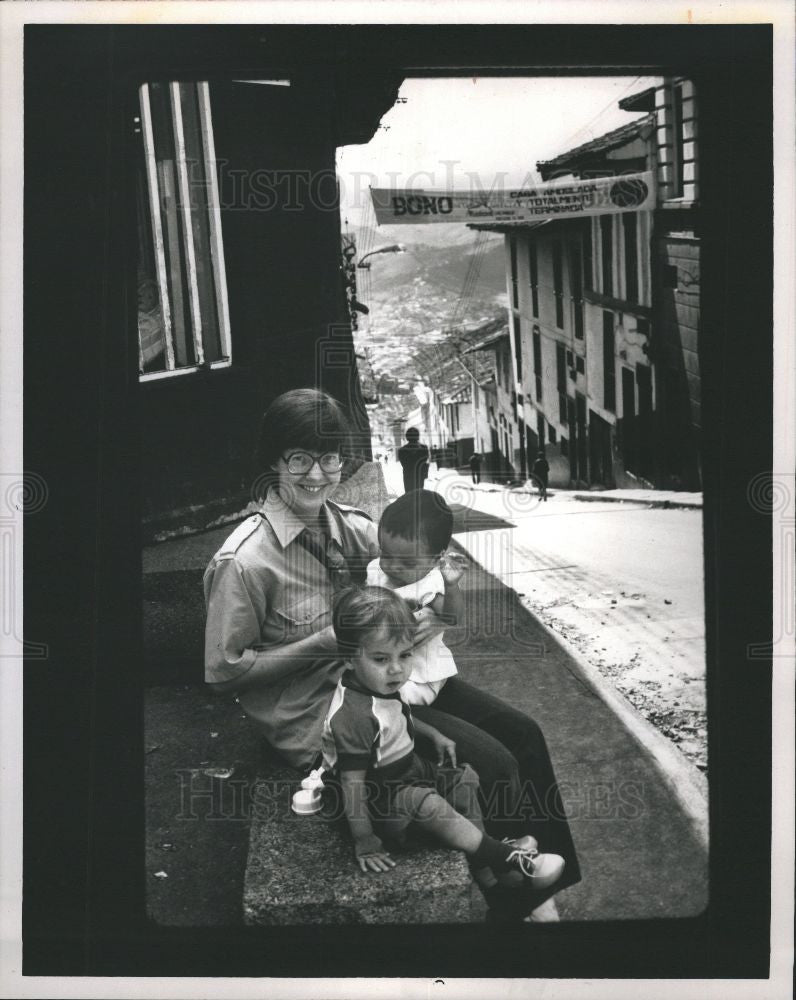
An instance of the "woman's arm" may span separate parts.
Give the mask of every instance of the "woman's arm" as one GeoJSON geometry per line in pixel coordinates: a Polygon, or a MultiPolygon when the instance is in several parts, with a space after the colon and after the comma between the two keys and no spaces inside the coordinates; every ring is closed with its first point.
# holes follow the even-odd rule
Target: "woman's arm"
{"type": "Polygon", "coordinates": [[[395,866],[395,862],[390,858],[381,841],[374,833],[367,807],[366,786],[365,782],[366,770],[348,770],[341,772],[340,777],[345,812],[354,843],[355,854],[362,871],[386,871],[395,866]]]}
{"type": "Polygon", "coordinates": [[[291,674],[305,669],[320,656],[333,657],[336,653],[336,642],[330,625],[295,642],[266,646],[262,642],[260,623],[266,612],[266,595],[249,591],[237,560],[226,558],[210,568],[205,576],[205,593],[207,608],[205,643],[206,678],[213,690],[222,693],[230,691],[239,692],[258,686],[265,686],[291,674]]]}
{"type": "Polygon", "coordinates": [[[291,674],[303,670],[320,656],[334,656],[337,651],[336,641],[331,625],[318,632],[292,643],[261,649],[250,648],[243,651],[240,660],[246,671],[225,681],[209,682],[212,689],[219,693],[246,691],[253,687],[266,686],[291,674]],[[244,667],[248,660],[250,666],[244,667]]]}

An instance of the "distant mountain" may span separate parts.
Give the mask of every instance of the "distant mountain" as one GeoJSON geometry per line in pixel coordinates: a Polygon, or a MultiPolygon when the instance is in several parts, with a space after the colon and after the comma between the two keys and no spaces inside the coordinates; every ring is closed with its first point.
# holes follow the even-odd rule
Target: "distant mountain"
{"type": "Polygon", "coordinates": [[[358,300],[370,308],[369,316],[361,317],[356,337],[357,349],[367,356],[374,376],[388,375],[410,383],[420,375],[413,362],[414,356],[445,339],[445,330],[451,327],[482,322],[504,314],[507,303],[503,236],[496,234],[480,234],[459,225],[382,226],[378,230],[349,227],[357,243],[359,260],[372,250],[399,242],[407,247],[407,252],[380,255],[369,258],[371,268],[357,271],[358,300]]]}
{"type": "MultiPolygon", "coordinates": [[[[349,231],[353,233],[357,239],[358,244],[368,245],[368,249],[374,249],[378,246],[393,243],[403,243],[407,245],[423,245],[431,247],[470,245],[474,243],[477,233],[463,224],[429,223],[430,224],[410,225],[376,226],[364,228],[359,226],[350,226],[349,231]]],[[[502,244],[503,237],[498,234],[489,234],[489,238],[502,244]]]]}
{"type": "MultiPolygon", "coordinates": [[[[391,243],[405,243],[406,245],[436,247],[472,246],[478,234],[467,226],[454,223],[436,223],[430,222],[425,225],[411,226],[348,226],[348,232],[353,233],[358,246],[372,250],[391,243]]],[[[503,243],[503,237],[497,233],[484,233],[488,240],[503,243]]]]}

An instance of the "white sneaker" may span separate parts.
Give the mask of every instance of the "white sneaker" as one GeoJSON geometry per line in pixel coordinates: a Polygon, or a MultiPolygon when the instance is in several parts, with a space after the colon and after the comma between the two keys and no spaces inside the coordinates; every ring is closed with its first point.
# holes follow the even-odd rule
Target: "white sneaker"
{"type": "MultiPolygon", "coordinates": [[[[526,835],[519,838],[503,838],[503,843],[522,850],[538,853],[538,841],[532,835],[526,835]]],[[[521,871],[513,870],[499,874],[496,878],[496,882],[506,887],[517,887],[525,883],[525,877],[521,871]]]]}
{"type": "Polygon", "coordinates": [[[560,878],[565,866],[563,858],[554,854],[539,854],[536,839],[529,835],[516,839],[506,839],[502,842],[514,848],[506,861],[516,866],[518,870],[502,873],[496,877],[499,883],[508,887],[515,887],[523,884],[526,879],[531,881],[535,888],[542,889],[547,888],[560,878]]]}

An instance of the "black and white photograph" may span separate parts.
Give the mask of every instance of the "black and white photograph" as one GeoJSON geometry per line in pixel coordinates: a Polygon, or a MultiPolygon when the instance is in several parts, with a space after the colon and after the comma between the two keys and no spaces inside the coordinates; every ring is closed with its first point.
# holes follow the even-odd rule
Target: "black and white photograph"
{"type": "Polygon", "coordinates": [[[268,3],[171,24],[145,16],[148,3],[123,3],[127,17],[24,25],[23,230],[24,459],[7,474],[8,560],[15,561],[15,509],[25,512],[24,645],[9,602],[3,632],[25,658],[21,973],[26,977],[197,977],[197,995],[214,995],[213,978],[304,980],[317,997],[337,979],[412,980],[443,992],[466,980],[645,979],[636,995],[665,996],[683,980],[766,980],[771,974],[772,877],[792,880],[792,860],[772,856],[773,716],[793,641],[793,482],[774,412],[774,21],[699,23],[700,4],[680,23],[530,23],[421,23],[270,17],[268,3]]]}
{"type": "MultiPolygon", "coordinates": [[[[707,746],[700,457],[698,122],[694,85],[683,77],[385,78],[378,76],[350,100],[361,133],[332,136],[334,144],[290,161],[298,136],[316,127],[290,79],[141,85],[138,330],[145,438],[144,636],[153,682],[146,699],[148,913],[163,923],[451,923],[510,918],[543,921],[698,915],[707,905],[707,746]],[[427,630],[410,674],[363,706],[374,733],[363,733],[368,781],[399,779],[413,758],[474,771],[489,851],[507,841],[494,865],[512,865],[503,880],[451,831],[420,850],[388,850],[369,826],[332,822],[343,803],[331,788],[294,799],[301,778],[345,782],[337,747],[321,748],[340,723],[328,716],[336,686],[345,718],[349,679],[331,629],[335,600],[361,568],[360,583],[402,592],[421,609],[455,608],[450,629],[427,630]],[[196,865],[227,849],[243,877],[196,885],[196,865]],[[310,278],[329,293],[330,334],[318,337],[317,299],[289,286],[310,278]],[[506,117],[530,123],[528,141],[505,132],[506,117]],[[409,704],[415,743],[389,707],[409,704]],[[395,178],[380,209],[373,189],[386,175],[395,178]],[[252,325],[238,321],[237,290],[248,299],[252,325]],[[202,656],[208,687],[193,682],[202,656]],[[580,854],[600,861],[582,876],[580,854]],[[675,874],[660,885],[661,864],[675,874]]],[[[422,830],[423,802],[405,818],[422,830]]]]}

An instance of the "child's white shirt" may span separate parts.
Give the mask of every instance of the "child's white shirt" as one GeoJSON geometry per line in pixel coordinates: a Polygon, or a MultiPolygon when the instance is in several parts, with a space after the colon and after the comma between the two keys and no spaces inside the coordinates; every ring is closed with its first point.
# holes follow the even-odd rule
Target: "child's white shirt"
{"type": "MultiPolygon", "coordinates": [[[[409,705],[429,705],[435,700],[447,679],[458,672],[451,652],[444,643],[442,633],[438,633],[416,650],[413,669],[409,680],[400,690],[401,699],[409,705]]],[[[439,594],[444,595],[445,586],[441,571],[436,567],[415,583],[398,586],[381,570],[379,559],[375,559],[367,566],[367,585],[379,586],[393,591],[422,607],[430,605],[439,594]]]]}

